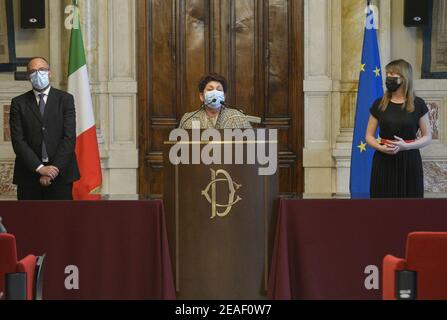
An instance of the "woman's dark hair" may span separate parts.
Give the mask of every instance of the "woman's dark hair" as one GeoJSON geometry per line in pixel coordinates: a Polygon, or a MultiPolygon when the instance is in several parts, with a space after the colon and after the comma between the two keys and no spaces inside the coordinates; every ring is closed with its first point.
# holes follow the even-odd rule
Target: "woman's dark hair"
{"type": "Polygon", "coordinates": [[[205,89],[208,84],[209,83],[213,81],[221,83],[223,87],[223,89],[226,94],[227,90],[227,80],[222,76],[216,73],[210,73],[204,76],[203,76],[199,82],[198,87],[200,93],[203,93],[205,89]]]}

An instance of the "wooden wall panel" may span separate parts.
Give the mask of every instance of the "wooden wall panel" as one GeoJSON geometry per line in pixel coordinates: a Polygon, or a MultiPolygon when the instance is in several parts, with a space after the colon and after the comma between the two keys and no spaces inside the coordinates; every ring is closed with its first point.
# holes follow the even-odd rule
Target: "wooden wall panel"
{"type": "Polygon", "coordinates": [[[255,66],[256,44],[255,39],[257,35],[255,27],[256,11],[255,0],[248,0],[246,1],[235,1],[234,16],[234,22],[232,26],[234,41],[234,50],[232,53],[234,57],[232,76],[235,85],[233,88],[233,100],[236,105],[245,107],[243,111],[249,114],[256,114],[254,102],[255,92],[255,66]]]}
{"type": "Polygon", "coordinates": [[[150,11],[149,12],[151,18],[149,21],[149,54],[148,56],[150,69],[148,73],[149,77],[147,83],[151,100],[149,104],[151,116],[154,118],[172,117],[176,111],[176,104],[173,84],[173,80],[176,79],[176,67],[174,57],[175,44],[172,36],[175,28],[171,22],[175,19],[173,15],[175,6],[175,1],[169,0],[154,0],[149,2],[150,11]]]}
{"type": "Polygon", "coordinates": [[[180,36],[185,39],[184,48],[185,46],[185,70],[186,74],[183,78],[185,87],[185,104],[178,107],[182,112],[178,115],[179,119],[186,112],[197,110],[201,104],[198,94],[197,84],[207,69],[208,59],[208,48],[209,40],[207,36],[209,20],[209,2],[201,0],[187,0],[185,3],[185,34],[180,36]]]}
{"type": "Polygon", "coordinates": [[[288,1],[278,0],[270,0],[268,8],[268,55],[267,59],[268,67],[268,111],[266,115],[268,117],[289,116],[289,90],[290,76],[289,72],[290,68],[290,46],[291,46],[289,34],[289,18],[288,1]]]}

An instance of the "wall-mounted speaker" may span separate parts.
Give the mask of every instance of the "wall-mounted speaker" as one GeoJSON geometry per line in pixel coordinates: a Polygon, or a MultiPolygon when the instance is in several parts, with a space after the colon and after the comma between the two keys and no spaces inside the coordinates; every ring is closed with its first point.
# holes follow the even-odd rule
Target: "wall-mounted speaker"
{"type": "Polygon", "coordinates": [[[429,17],[430,1],[422,0],[405,0],[404,5],[404,25],[407,27],[421,27],[428,26],[429,21],[429,17]]]}
{"type": "Polygon", "coordinates": [[[20,8],[21,12],[21,28],[28,29],[41,29],[45,28],[45,0],[21,0],[21,4],[20,8]]]}

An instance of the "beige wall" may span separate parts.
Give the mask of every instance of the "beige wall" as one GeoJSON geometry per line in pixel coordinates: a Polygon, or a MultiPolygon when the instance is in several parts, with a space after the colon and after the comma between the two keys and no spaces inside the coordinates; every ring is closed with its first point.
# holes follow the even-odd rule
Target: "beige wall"
{"type": "MultiPolygon", "coordinates": [[[[16,55],[20,57],[41,56],[48,57],[50,49],[49,46],[49,28],[43,29],[20,29],[20,20],[19,7],[20,1],[13,1],[14,13],[14,18],[16,42],[16,55]]],[[[0,81],[4,82],[13,81],[13,74],[0,73],[0,81]]],[[[49,10],[48,4],[48,0],[46,2],[46,17],[48,18],[49,10]]]]}
{"type": "Polygon", "coordinates": [[[421,76],[422,57],[423,47],[423,36],[421,28],[408,28],[403,25],[404,15],[404,0],[392,0],[391,23],[391,47],[392,59],[402,58],[408,61],[413,65],[415,72],[415,78],[420,80],[421,76]]]}

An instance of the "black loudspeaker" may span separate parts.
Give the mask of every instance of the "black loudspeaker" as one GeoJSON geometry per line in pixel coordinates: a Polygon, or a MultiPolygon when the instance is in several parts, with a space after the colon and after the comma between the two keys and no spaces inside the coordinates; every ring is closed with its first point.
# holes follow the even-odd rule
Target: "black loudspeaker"
{"type": "Polygon", "coordinates": [[[28,29],[41,29],[45,28],[45,0],[21,0],[21,28],[28,29]]]}
{"type": "Polygon", "coordinates": [[[404,25],[407,27],[423,27],[428,26],[429,21],[430,1],[426,0],[405,0],[404,7],[404,25]]]}

